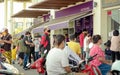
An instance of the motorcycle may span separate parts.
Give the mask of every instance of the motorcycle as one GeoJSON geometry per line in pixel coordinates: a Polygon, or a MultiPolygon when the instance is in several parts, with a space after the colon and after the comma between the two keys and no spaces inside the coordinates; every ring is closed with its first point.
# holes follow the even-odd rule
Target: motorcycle
{"type": "MultiPolygon", "coordinates": [[[[1,55],[0,58],[0,75],[24,75],[18,72],[20,71],[12,65],[7,62],[6,63],[6,58],[1,55]]],[[[0,49],[0,53],[3,54],[1,53],[6,52],[2,49],[0,49]]]]}
{"type": "Polygon", "coordinates": [[[111,69],[112,75],[120,75],[120,60],[116,60],[112,65],[111,69]]]}
{"type": "Polygon", "coordinates": [[[91,62],[96,55],[97,57],[97,54],[95,54],[95,55],[91,57],[86,60],[81,61],[79,65],[79,66],[72,67],[72,71],[75,72],[87,73],[89,75],[102,75],[99,69],[95,66],[91,64],[89,64],[90,60],[91,62]]]}

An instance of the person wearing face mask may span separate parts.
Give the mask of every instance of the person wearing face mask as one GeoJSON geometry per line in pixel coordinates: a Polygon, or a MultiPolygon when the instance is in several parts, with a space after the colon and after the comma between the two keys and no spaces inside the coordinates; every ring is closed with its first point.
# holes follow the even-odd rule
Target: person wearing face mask
{"type": "Polygon", "coordinates": [[[103,51],[100,46],[101,46],[102,42],[102,39],[100,35],[94,35],[92,39],[93,40],[93,44],[94,44],[90,51],[90,56],[93,56],[97,54],[98,55],[94,58],[95,59],[90,62],[90,63],[94,65],[99,68],[102,74],[103,75],[108,75],[106,74],[110,71],[111,67],[109,64],[110,64],[110,62],[106,60],[105,59],[105,55],[103,51]]]}
{"type": "Polygon", "coordinates": [[[49,37],[50,33],[50,29],[49,28],[45,28],[44,31],[44,33],[42,37],[41,36],[40,46],[41,56],[43,56],[45,50],[47,50],[48,53],[49,51],[51,46],[50,45],[50,38],[49,37]]]}
{"type": "Polygon", "coordinates": [[[4,28],[3,31],[2,35],[3,33],[3,37],[1,39],[3,44],[2,48],[6,51],[3,53],[3,57],[4,55],[9,61],[11,65],[11,48],[12,40],[12,36],[8,33],[8,29],[6,28],[4,28]]]}
{"type": "Polygon", "coordinates": [[[63,74],[67,75],[65,74],[70,73],[72,72],[69,66],[69,64],[67,56],[65,52],[64,53],[65,41],[65,36],[60,34],[56,36],[55,43],[55,47],[49,51],[49,52],[46,59],[46,66],[48,75],[65,75],[63,74]]]}
{"type": "Polygon", "coordinates": [[[30,46],[34,44],[29,41],[31,39],[30,34],[30,32],[28,30],[25,34],[25,37],[23,39],[24,44],[26,48],[25,47],[26,51],[24,54],[23,67],[24,70],[28,69],[26,65],[27,65],[27,62],[29,58],[30,52],[30,46]]]}

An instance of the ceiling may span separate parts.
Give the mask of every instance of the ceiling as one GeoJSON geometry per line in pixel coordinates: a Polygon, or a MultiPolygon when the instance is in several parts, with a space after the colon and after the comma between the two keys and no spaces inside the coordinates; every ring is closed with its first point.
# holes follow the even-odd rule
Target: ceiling
{"type": "Polygon", "coordinates": [[[39,2],[29,7],[31,8],[35,8],[48,9],[59,9],[63,7],[67,7],[68,5],[75,4],[78,2],[84,2],[86,0],[46,0],[39,2]]]}
{"type": "Polygon", "coordinates": [[[23,10],[13,15],[12,18],[37,18],[39,16],[43,16],[44,14],[48,14],[49,11],[37,10],[23,10]]]}

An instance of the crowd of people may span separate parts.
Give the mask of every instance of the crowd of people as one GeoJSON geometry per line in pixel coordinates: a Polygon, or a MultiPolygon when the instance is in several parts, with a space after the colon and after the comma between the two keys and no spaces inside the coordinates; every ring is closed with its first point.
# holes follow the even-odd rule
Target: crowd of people
{"type": "Polygon", "coordinates": [[[3,32],[0,33],[0,47],[6,51],[0,54],[1,55],[7,58],[10,64],[14,64],[16,61],[17,60],[16,55],[18,55],[18,64],[21,66],[23,66],[23,69],[26,70],[28,69],[27,65],[28,63],[31,64],[32,62],[31,57],[33,60],[33,62],[40,58],[41,57],[43,57],[45,53],[44,51],[46,50],[46,55],[47,53],[46,60],[46,70],[48,75],[59,75],[63,74],[70,73],[72,72],[70,67],[69,64],[69,60],[66,54],[63,50],[64,50],[65,46],[67,46],[78,56],[83,60],[84,60],[90,57],[90,56],[94,56],[96,53],[97,55],[92,62],[91,60],[90,64],[92,64],[99,68],[102,74],[103,75],[105,75],[110,71],[111,67],[111,60],[113,64],[115,61],[120,59],[120,40],[119,31],[115,30],[113,31],[113,35],[111,39],[107,41],[104,45],[106,48],[104,51],[101,47],[101,46],[103,42],[101,36],[102,35],[95,35],[91,36],[86,29],[83,29],[83,31],[79,36],[79,41],[77,41],[77,39],[76,35],[73,34],[71,35],[66,34],[65,36],[61,34],[55,35],[53,35],[53,46],[51,47],[50,39],[49,34],[50,36],[50,31],[49,27],[44,29],[44,33],[41,37],[41,35],[35,35],[34,38],[32,37],[30,32],[28,31],[24,34],[26,35],[21,35],[21,36],[18,40],[16,45],[13,45],[12,38],[12,36],[8,33],[8,29],[4,29],[3,32]]]}

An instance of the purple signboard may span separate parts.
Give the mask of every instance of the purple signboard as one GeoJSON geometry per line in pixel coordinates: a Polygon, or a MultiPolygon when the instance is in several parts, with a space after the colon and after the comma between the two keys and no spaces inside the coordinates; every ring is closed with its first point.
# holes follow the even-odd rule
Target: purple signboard
{"type": "Polygon", "coordinates": [[[47,14],[43,16],[44,20],[44,22],[51,20],[50,19],[50,14],[47,14]]]}
{"type": "Polygon", "coordinates": [[[86,16],[88,17],[81,18],[77,20],[75,20],[75,32],[77,33],[81,33],[83,29],[87,29],[89,33],[91,33],[92,35],[93,31],[93,15],[89,15],[91,16],[86,16]]]}
{"type": "Polygon", "coordinates": [[[67,16],[74,14],[83,12],[92,10],[93,8],[93,1],[91,1],[78,5],[65,9],[58,11],[55,13],[55,17],[57,18],[67,16]]]}

